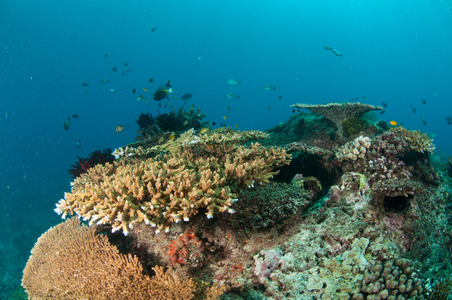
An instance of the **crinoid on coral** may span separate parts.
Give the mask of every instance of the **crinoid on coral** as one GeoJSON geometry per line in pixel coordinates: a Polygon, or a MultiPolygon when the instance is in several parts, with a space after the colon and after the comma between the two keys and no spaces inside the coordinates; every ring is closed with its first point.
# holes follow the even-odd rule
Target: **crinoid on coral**
{"type": "Polygon", "coordinates": [[[155,124],[155,120],[153,116],[148,112],[146,113],[140,113],[140,115],[138,115],[138,117],[136,121],[137,124],[141,130],[147,130],[155,124]]]}
{"type": "Polygon", "coordinates": [[[347,119],[343,122],[342,123],[343,136],[347,138],[355,135],[367,129],[369,125],[367,121],[360,117],[353,117],[348,119],[347,119]]]}
{"type": "Polygon", "coordinates": [[[193,128],[197,130],[209,125],[209,122],[203,121],[202,120],[206,115],[200,113],[200,108],[195,109],[193,104],[189,109],[185,110],[183,106],[177,110],[173,109],[171,112],[159,114],[153,118],[150,114],[140,114],[137,123],[140,127],[138,131],[139,136],[135,139],[142,140],[163,135],[168,132],[181,133],[191,128],[193,128]]]}
{"type": "Polygon", "coordinates": [[[102,150],[97,150],[89,154],[88,158],[85,158],[77,156],[79,160],[76,164],[71,166],[72,168],[67,171],[72,175],[73,180],[78,177],[82,174],[87,172],[91,168],[98,164],[104,164],[108,162],[113,162],[115,158],[112,154],[111,148],[107,148],[102,150]]]}

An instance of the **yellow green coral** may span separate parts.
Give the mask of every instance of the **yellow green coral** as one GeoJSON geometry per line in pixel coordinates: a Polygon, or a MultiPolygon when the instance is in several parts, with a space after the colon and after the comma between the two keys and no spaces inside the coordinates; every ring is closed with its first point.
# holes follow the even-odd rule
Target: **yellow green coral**
{"type": "Polygon", "coordinates": [[[398,137],[408,144],[408,146],[412,151],[424,153],[427,152],[432,153],[435,149],[433,142],[433,140],[429,138],[427,134],[421,132],[420,130],[416,131],[411,131],[407,129],[400,126],[390,128],[389,132],[394,132],[397,137],[398,137]]]}
{"type": "Polygon", "coordinates": [[[190,217],[205,209],[208,218],[212,218],[215,212],[234,212],[231,206],[236,199],[235,192],[242,188],[265,183],[279,171],[272,171],[276,167],[288,164],[290,157],[284,150],[276,148],[267,148],[255,142],[248,147],[236,145],[244,141],[265,137],[262,132],[238,132],[229,130],[224,132],[197,135],[191,130],[180,137],[154,149],[160,151],[159,155],[143,160],[128,158],[112,164],[98,165],[73,181],[71,193],[66,193],[64,199],[60,200],[55,211],[64,216],[75,213],[91,224],[112,224],[112,231],[122,230],[126,235],[135,223],[144,223],[157,227],[157,232],[163,229],[168,232],[173,222],[188,221],[190,217]]]}

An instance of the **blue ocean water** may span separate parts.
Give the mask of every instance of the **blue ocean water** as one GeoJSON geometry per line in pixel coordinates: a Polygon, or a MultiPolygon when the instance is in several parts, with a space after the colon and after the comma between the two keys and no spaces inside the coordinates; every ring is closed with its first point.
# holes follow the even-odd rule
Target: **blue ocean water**
{"type": "MultiPolygon", "coordinates": [[[[240,129],[266,129],[288,119],[293,112],[289,105],[295,103],[323,103],[356,99],[374,105],[388,104],[385,114],[378,116],[387,121],[394,120],[408,128],[433,134],[438,153],[452,155],[452,126],[447,124],[446,117],[452,114],[452,1],[413,0],[409,1],[250,1],[19,1],[0,0],[0,171],[1,255],[7,259],[0,260],[3,277],[0,282],[1,299],[20,284],[20,273],[38,236],[61,219],[53,212],[54,204],[70,189],[67,169],[81,156],[86,156],[95,149],[115,148],[134,141],[138,127],[134,121],[140,112],[158,113],[158,103],[152,100],[136,100],[138,94],[145,94],[143,87],[153,90],[169,80],[179,97],[188,91],[194,95],[187,105],[195,104],[207,115],[205,119],[240,129]],[[80,118],[72,118],[69,130],[63,130],[63,122],[76,113],[80,118]],[[240,100],[229,99],[223,96],[230,91],[239,94],[240,100]],[[225,81],[232,78],[242,81],[240,86],[227,85],[225,81]],[[330,45],[343,55],[337,56],[323,48],[330,45]],[[276,91],[261,90],[263,84],[276,85],[276,91]],[[115,130],[118,124],[127,128],[118,134],[115,130]],[[131,70],[121,75],[125,62],[131,70]],[[111,81],[102,85],[101,78],[107,78],[111,81]],[[415,114],[410,109],[411,104],[417,109],[415,114]],[[231,111],[224,109],[229,104],[231,111]]],[[[169,105],[177,109],[184,101],[171,99],[169,105]]],[[[169,112],[169,107],[159,111],[169,112]]]]}

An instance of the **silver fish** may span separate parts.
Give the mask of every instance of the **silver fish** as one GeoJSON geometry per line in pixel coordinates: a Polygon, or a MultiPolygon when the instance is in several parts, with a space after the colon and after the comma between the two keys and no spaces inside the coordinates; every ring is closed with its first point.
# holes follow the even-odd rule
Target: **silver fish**
{"type": "Polygon", "coordinates": [[[234,79],[228,79],[227,81],[226,79],[226,83],[230,85],[241,85],[241,81],[234,79]]]}
{"type": "Polygon", "coordinates": [[[276,91],[276,86],[274,86],[270,84],[266,84],[262,86],[261,89],[267,91],[276,91]]]}
{"type": "Polygon", "coordinates": [[[231,99],[235,99],[240,100],[240,95],[238,95],[234,93],[228,93],[224,95],[226,97],[231,99]]]}

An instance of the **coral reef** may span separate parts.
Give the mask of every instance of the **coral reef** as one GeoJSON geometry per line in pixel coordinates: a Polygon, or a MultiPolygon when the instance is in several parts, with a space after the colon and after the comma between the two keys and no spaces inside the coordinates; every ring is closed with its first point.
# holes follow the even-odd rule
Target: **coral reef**
{"type": "Polygon", "coordinates": [[[82,174],[87,172],[91,168],[98,164],[105,164],[109,162],[113,162],[114,158],[112,154],[111,149],[107,148],[102,151],[101,150],[97,150],[89,154],[88,158],[84,158],[78,157],[78,162],[74,165],[71,166],[72,168],[68,170],[72,177],[74,179],[78,177],[82,174]]]}
{"type": "Polygon", "coordinates": [[[140,262],[144,276],[150,280],[167,276],[170,283],[193,283],[192,294],[197,298],[214,298],[224,292],[223,299],[393,299],[447,299],[450,289],[449,277],[452,272],[451,189],[447,163],[436,158],[433,141],[425,134],[400,127],[386,127],[385,123],[359,118],[365,111],[379,109],[374,106],[332,103],[312,109],[318,109],[344,131],[336,137],[333,123],[315,114],[300,113],[264,133],[259,131],[235,131],[229,128],[195,130],[159,135],[115,150],[116,162],[93,167],[72,182],[72,189],[57,205],[56,211],[61,215],[75,214],[89,222],[90,227],[106,233],[110,243],[140,262]],[[153,268],[161,273],[149,278],[153,268]],[[170,268],[165,274],[160,266],[170,268]]]}
{"type": "Polygon", "coordinates": [[[75,213],[92,224],[113,224],[113,231],[122,230],[126,236],[136,223],[145,223],[157,228],[157,232],[163,230],[168,231],[173,223],[183,221],[188,222],[190,217],[204,211],[207,217],[212,219],[216,212],[234,212],[231,206],[236,199],[236,192],[241,189],[267,183],[277,172],[272,169],[289,163],[289,157],[284,150],[273,148],[266,148],[256,143],[246,147],[236,145],[238,143],[266,135],[258,132],[238,132],[234,131],[196,135],[193,129],[179,137],[155,148],[163,154],[145,160],[127,159],[89,169],[87,173],[76,179],[72,184],[72,192],[65,194],[65,199],[60,200],[55,211],[64,216],[75,213]]]}
{"type": "Polygon", "coordinates": [[[338,135],[341,139],[343,136],[343,130],[342,123],[348,119],[361,116],[365,113],[376,110],[382,110],[382,107],[378,106],[373,106],[368,104],[364,104],[357,102],[348,102],[344,103],[337,103],[317,104],[313,104],[297,103],[290,106],[302,109],[307,109],[317,114],[321,115],[334,123],[338,130],[338,135]]]}

